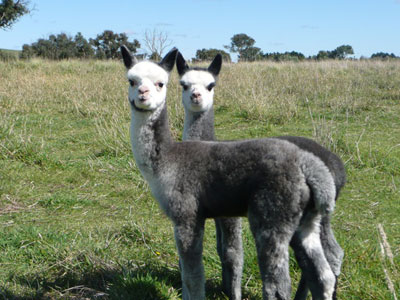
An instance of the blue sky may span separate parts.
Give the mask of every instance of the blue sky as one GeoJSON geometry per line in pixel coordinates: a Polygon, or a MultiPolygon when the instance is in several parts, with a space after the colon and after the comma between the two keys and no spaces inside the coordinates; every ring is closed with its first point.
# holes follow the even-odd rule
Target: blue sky
{"type": "Polygon", "coordinates": [[[0,30],[0,48],[20,50],[25,43],[30,44],[41,38],[46,38],[51,34],[66,33],[73,36],[80,31],[88,40],[107,29],[118,33],[125,32],[132,39],[137,39],[142,43],[144,32],[155,28],[168,33],[173,45],[179,48],[186,58],[194,57],[197,49],[208,48],[223,49],[224,45],[230,44],[230,38],[236,33],[245,33],[255,39],[256,46],[267,52],[299,51],[307,56],[317,54],[319,50],[332,50],[341,45],[346,44],[353,46],[356,57],[367,56],[380,51],[393,53],[400,56],[400,0],[316,0],[312,1],[268,0],[203,0],[135,1],[121,0],[107,1],[71,0],[67,1],[47,0],[30,0],[35,9],[31,14],[23,17],[9,30],[0,30]]]}

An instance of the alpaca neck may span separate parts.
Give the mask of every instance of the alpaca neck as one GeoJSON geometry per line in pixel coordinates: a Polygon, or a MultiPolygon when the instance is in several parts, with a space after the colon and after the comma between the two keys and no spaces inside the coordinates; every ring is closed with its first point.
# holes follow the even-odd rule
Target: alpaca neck
{"type": "Polygon", "coordinates": [[[159,171],[159,167],[161,166],[166,154],[173,143],[173,142],[169,128],[166,103],[165,103],[154,111],[145,112],[141,112],[132,107],[131,132],[131,141],[133,153],[138,167],[145,177],[154,176],[159,171]]]}
{"type": "Polygon", "coordinates": [[[184,130],[183,135],[183,140],[202,140],[209,141],[215,139],[214,130],[214,112],[213,108],[211,108],[204,112],[193,112],[186,109],[185,110],[184,130]]]}

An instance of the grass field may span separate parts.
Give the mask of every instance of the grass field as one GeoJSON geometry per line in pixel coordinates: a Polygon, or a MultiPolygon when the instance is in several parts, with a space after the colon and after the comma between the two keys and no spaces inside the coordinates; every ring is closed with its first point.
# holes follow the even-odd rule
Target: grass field
{"type": "MultiPolygon", "coordinates": [[[[127,99],[127,84],[123,64],[119,62],[85,61],[70,61],[52,62],[35,60],[0,63],[0,299],[180,299],[180,276],[171,223],[161,212],[136,167],[130,150],[129,137],[130,114],[127,99]]],[[[312,137],[340,155],[346,166],[348,181],[339,199],[333,220],[336,237],[346,252],[338,291],[339,299],[395,299],[400,293],[400,62],[342,61],[338,62],[265,63],[224,65],[216,91],[216,134],[219,139],[254,138],[290,134],[312,137]]],[[[215,248],[214,223],[208,220],[205,237],[204,259],[207,281],[207,299],[226,299],[220,290],[220,264],[215,248]]],[[[245,219],[244,224],[245,265],[242,285],[243,297],[247,299],[260,299],[260,282],[253,240],[245,219]]],[[[180,139],[183,125],[183,112],[177,75],[174,69],[169,87],[168,100],[171,128],[176,139],[180,139]]],[[[300,274],[295,261],[291,255],[291,274],[295,288],[300,274]]]]}

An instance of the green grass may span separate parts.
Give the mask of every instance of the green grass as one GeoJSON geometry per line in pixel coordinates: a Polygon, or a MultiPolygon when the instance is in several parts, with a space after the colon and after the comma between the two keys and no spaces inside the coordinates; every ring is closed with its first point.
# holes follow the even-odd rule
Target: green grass
{"type": "MultiPolygon", "coordinates": [[[[70,61],[53,62],[34,60],[28,62],[18,61],[0,62],[0,299],[179,299],[181,290],[177,255],[170,221],[162,214],[134,163],[129,144],[129,109],[127,101],[127,85],[122,62],[70,61]]],[[[400,104],[400,64],[396,62],[343,62],[268,63],[224,65],[216,91],[216,134],[219,139],[240,139],[290,134],[312,137],[340,155],[347,166],[348,182],[339,199],[333,219],[335,234],[346,253],[339,283],[339,299],[394,299],[385,276],[385,269],[399,297],[400,287],[400,104]],[[382,224],[393,255],[393,265],[389,257],[381,255],[381,238],[377,225],[382,224]]],[[[207,281],[207,299],[226,299],[220,290],[220,265],[215,248],[215,234],[213,222],[208,220],[206,227],[204,258],[207,281]]],[[[243,296],[248,299],[261,299],[259,276],[253,239],[246,219],[244,223],[245,267],[242,284],[243,296]]],[[[183,123],[183,112],[177,75],[173,70],[168,95],[168,102],[171,128],[175,138],[180,140],[183,123]]],[[[294,288],[299,278],[300,272],[292,255],[290,262],[294,288]]]]}

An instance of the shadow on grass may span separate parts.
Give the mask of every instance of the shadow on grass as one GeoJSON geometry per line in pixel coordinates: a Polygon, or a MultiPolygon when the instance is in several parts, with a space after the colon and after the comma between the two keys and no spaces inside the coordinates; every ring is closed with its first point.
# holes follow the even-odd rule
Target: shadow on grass
{"type": "MultiPolygon", "coordinates": [[[[13,279],[16,283],[30,291],[28,296],[15,295],[7,289],[3,290],[0,289],[0,299],[20,300],[37,299],[118,299],[162,300],[181,299],[181,282],[179,270],[173,270],[169,268],[156,265],[147,265],[147,267],[127,269],[123,268],[116,270],[98,270],[94,272],[88,272],[84,274],[67,274],[53,281],[49,281],[45,277],[40,275],[32,277],[17,277],[13,279]]],[[[221,290],[219,281],[215,280],[208,280],[206,284],[207,299],[227,299],[221,290]]]]}

